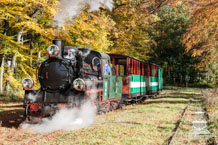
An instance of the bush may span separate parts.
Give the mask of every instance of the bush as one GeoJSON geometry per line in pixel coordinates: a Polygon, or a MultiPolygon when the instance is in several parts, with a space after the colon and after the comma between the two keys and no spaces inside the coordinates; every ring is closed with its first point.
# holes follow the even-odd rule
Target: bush
{"type": "Polygon", "coordinates": [[[214,89],[207,89],[203,91],[205,103],[206,109],[208,113],[209,117],[209,121],[211,122],[215,129],[216,136],[218,136],[218,88],[214,89]]]}

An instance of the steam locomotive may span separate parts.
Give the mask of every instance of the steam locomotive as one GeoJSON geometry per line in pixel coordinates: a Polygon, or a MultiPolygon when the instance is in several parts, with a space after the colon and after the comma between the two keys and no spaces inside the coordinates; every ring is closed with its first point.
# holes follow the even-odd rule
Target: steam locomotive
{"type": "Polygon", "coordinates": [[[163,81],[162,74],[162,69],[157,65],[134,58],[126,55],[114,54],[108,54],[102,53],[85,48],[78,48],[70,46],[64,46],[62,40],[53,40],[53,44],[48,47],[49,58],[41,64],[38,70],[38,79],[41,86],[39,90],[33,90],[34,84],[33,80],[29,78],[25,78],[22,82],[25,93],[24,99],[25,117],[45,117],[54,115],[57,110],[63,107],[79,107],[88,99],[92,99],[96,106],[99,112],[107,112],[118,108],[127,102],[142,100],[150,96],[158,95],[162,88],[163,81]]]}

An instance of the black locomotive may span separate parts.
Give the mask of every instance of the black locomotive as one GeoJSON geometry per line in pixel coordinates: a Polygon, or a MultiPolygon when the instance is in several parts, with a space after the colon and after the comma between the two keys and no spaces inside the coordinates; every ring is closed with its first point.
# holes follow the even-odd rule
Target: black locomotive
{"type": "Polygon", "coordinates": [[[106,54],[91,50],[87,48],[77,48],[70,46],[64,46],[61,40],[54,40],[52,45],[48,47],[49,58],[40,65],[38,72],[38,79],[41,86],[39,90],[33,90],[34,84],[33,79],[27,78],[22,81],[23,87],[25,91],[24,103],[25,111],[25,116],[30,117],[30,116],[41,117],[52,116],[55,112],[57,110],[63,107],[80,107],[87,99],[91,99],[96,105],[99,112],[105,112],[119,108],[120,105],[125,102],[143,99],[149,96],[158,94],[162,89],[162,69],[157,65],[139,60],[129,56],[114,54],[106,54]]]}

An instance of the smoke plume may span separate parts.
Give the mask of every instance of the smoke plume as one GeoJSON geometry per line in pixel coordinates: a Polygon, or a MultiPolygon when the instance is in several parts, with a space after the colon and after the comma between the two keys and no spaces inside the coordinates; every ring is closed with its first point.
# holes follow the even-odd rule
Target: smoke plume
{"type": "Polygon", "coordinates": [[[37,133],[46,133],[54,131],[63,129],[64,130],[73,130],[86,127],[90,125],[94,122],[96,115],[96,109],[92,102],[90,101],[88,101],[81,106],[81,108],[74,108],[72,109],[64,108],[58,111],[51,119],[47,118],[42,119],[42,122],[39,124],[30,124],[26,123],[21,125],[22,129],[29,129],[37,133]]]}
{"type": "Polygon", "coordinates": [[[110,12],[113,8],[113,0],[60,0],[60,3],[57,7],[59,11],[56,13],[53,19],[57,24],[59,28],[62,27],[65,22],[69,21],[77,15],[79,14],[82,9],[83,8],[87,6],[88,6],[89,10],[89,12],[96,11],[102,6],[110,10],[110,12]]]}

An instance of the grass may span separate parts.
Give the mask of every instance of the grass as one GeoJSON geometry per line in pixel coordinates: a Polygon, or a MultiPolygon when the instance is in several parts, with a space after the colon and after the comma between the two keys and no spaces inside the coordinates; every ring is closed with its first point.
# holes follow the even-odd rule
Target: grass
{"type": "MultiPolygon", "coordinates": [[[[183,110],[186,106],[190,98],[194,93],[187,89],[182,89],[180,90],[169,90],[165,91],[163,95],[156,99],[150,99],[146,100],[143,104],[136,104],[127,106],[121,110],[116,110],[118,111],[108,113],[108,114],[97,117],[95,124],[89,127],[78,130],[58,132],[56,138],[51,139],[48,144],[56,144],[127,144],[131,145],[146,144],[162,144],[171,136],[172,132],[176,125],[176,123],[179,119],[183,110]],[[174,94],[177,93],[177,96],[174,94]],[[183,96],[183,98],[180,97],[183,96]]],[[[48,143],[48,139],[43,139],[35,144],[41,144],[48,143]]]]}

